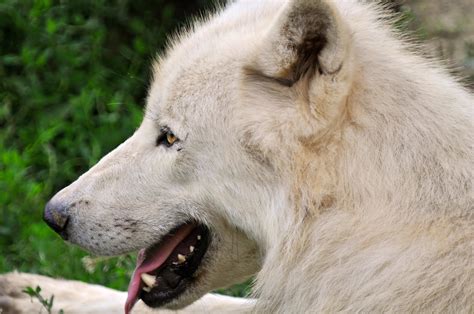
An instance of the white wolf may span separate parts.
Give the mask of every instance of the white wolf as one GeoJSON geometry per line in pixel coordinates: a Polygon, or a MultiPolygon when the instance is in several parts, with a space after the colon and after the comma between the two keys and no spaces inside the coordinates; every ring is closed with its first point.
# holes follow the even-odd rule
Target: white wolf
{"type": "Polygon", "coordinates": [[[225,286],[256,274],[254,293],[258,300],[246,309],[265,313],[346,312],[472,312],[474,299],[473,122],[473,96],[438,66],[420,57],[392,31],[381,8],[363,1],[339,0],[241,1],[231,3],[223,10],[174,39],[166,55],[156,62],[144,120],[136,133],[48,203],[44,219],[66,239],[96,254],[111,256],[141,249],[128,293],[127,312],[139,298],[152,307],[182,308],[215,288],[225,286]]]}

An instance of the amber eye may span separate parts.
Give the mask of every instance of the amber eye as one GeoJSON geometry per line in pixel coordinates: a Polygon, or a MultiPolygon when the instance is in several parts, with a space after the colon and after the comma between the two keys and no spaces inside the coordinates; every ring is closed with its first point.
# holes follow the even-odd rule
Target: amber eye
{"type": "Polygon", "coordinates": [[[167,128],[163,128],[160,133],[157,139],[156,144],[157,146],[161,145],[165,145],[168,147],[170,147],[178,141],[180,140],[167,128]]]}
{"type": "Polygon", "coordinates": [[[167,134],[166,132],[166,137],[167,143],[170,147],[172,145],[177,141],[177,137],[173,134],[169,132],[167,134]]]}

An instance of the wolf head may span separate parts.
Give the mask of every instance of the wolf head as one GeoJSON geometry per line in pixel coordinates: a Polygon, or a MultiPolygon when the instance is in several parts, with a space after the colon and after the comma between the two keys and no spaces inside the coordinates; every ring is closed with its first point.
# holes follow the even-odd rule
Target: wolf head
{"type": "MultiPolygon", "coordinates": [[[[331,130],[343,122],[347,113],[346,102],[352,82],[353,64],[351,53],[351,41],[347,27],[331,3],[320,0],[296,0],[288,2],[270,1],[242,1],[234,3],[190,32],[179,36],[165,56],[156,62],[143,123],[132,136],[69,186],[55,195],[46,206],[44,217],[47,223],[69,241],[99,255],[116,255],[142,249],[131,287],[128,310],[139,296],[150,306],[183,307],[210,290],[237,282],[257,272],[271,247],[294,228],[303,213],[295,212],[305,200],[297,188],[304,175],[305,158],[311,155],[309,148],[331,136],[331,130]]],[[[326,186],[321,186],[321,197],[311,202],[327,203],[326,186]]]]}

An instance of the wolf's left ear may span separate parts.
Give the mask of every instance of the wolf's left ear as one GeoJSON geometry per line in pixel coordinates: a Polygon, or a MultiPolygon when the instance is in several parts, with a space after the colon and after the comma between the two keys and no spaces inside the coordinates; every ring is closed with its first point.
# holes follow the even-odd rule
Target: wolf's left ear
{"type": "Polygon", "coordinates": [[[259,45],[255,58],[246,69],[249,74],[260,75],[284,85],[291,86],[303,78],[310,78],[316,73],[324,75],[336,75],[350,60],[350,38],[348,30],[337,11],[329,1],[323,0],[291,0],[281,11],[265,37],[259,45]]]}

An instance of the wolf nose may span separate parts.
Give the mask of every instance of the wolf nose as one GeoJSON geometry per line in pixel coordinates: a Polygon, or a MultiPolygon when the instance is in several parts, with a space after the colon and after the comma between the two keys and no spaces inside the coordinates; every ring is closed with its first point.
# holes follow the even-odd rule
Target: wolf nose
{"type": "Polygon", "coordinates": [[[48,225],[50,227],[56,232],[64,239],[67,240],[67,234],[66,229],[69,221],[69,217],[67,213],[68,207],[63,204],[58,204],[60,203],[50,200],[46,205],[44,210],[43,219],[48,225]]]}

